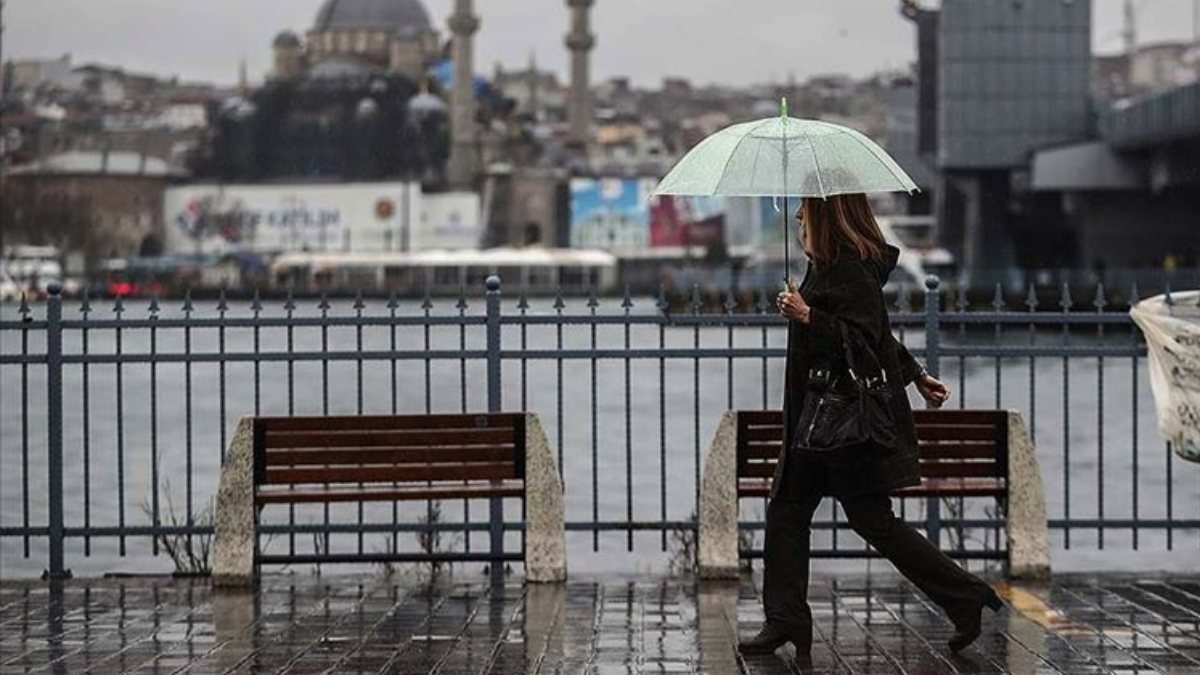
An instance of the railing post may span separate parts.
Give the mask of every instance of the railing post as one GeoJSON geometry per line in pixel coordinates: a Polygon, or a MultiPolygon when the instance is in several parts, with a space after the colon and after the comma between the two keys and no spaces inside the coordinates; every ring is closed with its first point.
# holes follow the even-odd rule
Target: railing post
{"type": "MultiPolygon", "coordinates": [[[[925,350],[926,370],[935,378],[940,376],[940,280],[936,275],[929,275],[925,281],[925,350]]],[[[928,497],[926,501],[926,525],[927,537],[936,546],[940,546],[941,515],[940,511],[941,504],[937,497],[928,497]]],[[[927,404],[930,408],[933,404],[927,404]]]]}
{"type": "Polygon", "coordinates": [[[934,275],[929,275],[925,281],[925,351],[926,369],[933,377],[940,377],[940,279],[934,275]]]}
{"type": "Polygon", "coordinates": [[[51,581],[69,578],[70,572],[64,568],[63,499],[63,475],[62,366],[62,308],[61,285],[55,281],[48,286],[47,309],[47,340],[46,345],[48,417],[48,498],[49,564],[43,576],[51,581]]]}
{"type": "MultiPolygon", "coordinates": [[[[500,318],[501,280],[497,275],[491,275],[486,280],[486,333],[487,365],[487,403],[489,412],[498,412],[502,409],[501,374],[501,333],[500,318]]],[[[502,499],[493,498],[489,500],[489,524],[490,550],[493,556],[503,555],[504,549],[504,512],[502,499]]],[[[501,580],[503,575],[503,561],[497,558],[493,559],[490,565],[492,581],[501,580]]]]}

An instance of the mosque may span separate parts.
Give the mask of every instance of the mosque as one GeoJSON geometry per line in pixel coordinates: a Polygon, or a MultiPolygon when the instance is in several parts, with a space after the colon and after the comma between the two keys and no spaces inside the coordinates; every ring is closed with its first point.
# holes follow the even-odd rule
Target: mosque
{"type": "MultiPolygon", "coordinates": [[[[303,35],[285,30],[273,39],[273,67],[263,86],[222,104],[203,174],[226,181],[258,182],[306,180],[326,181],[419,180],[429,189],[478,189],[487,163],[505,159],[492,152],[501,144],[489,134],[489,125],[509,103],[474,73],[474,36],[481,27],[472,0],[455,0],[447,21],[448,39],[442,38],[421,0],[324,0],[311,27],[303,35]]],[[[588,55],[595,41],[588,31],[588,16],[593,0],[565,0],[572,13],[565,46],[572,52],[568,143],[585,151],[592,118],[588,55]]]]}
{"type": "Polygon", "coordinates": [[[438,31],[434,29],[427,12],[420,0],[326,0],[319,10],[313,26],[302,40],[295,32],[285,31],[278,34],[273,42],[274,62],[273,79],[293,79],[307,77],[356,76],[395,73],[419,82],[441,53],[438,31]]]}

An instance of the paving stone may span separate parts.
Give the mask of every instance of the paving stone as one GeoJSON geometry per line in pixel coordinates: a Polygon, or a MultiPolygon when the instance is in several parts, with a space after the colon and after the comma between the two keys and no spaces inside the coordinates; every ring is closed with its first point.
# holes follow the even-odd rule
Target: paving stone
{"type": "Polygon", "coordinates": [[[53,586],[32,582],[6,582],[0,593],[0,672],[377,673],[880,673],[1093,673],[1200,672],[1200,578],[1090,577],[1063,575],[1046,584],[995,584],[1009,605],[998,615],[988,615],[981,640],[960,655],[950,655],[944,646],[954,628],[940,611],[901,578],[889,576],[815,578],[809,595],[817,628],[811,660],[797,659],[789,646],[770,656],[742,657],[735,652],[736,639],[761,627],[760,576],[745,576],[739,581],[697,581],[689,579],[599,579],[551,585],[452,580],[433,588],[409,586],[383,578],[266,576],[257,590],[213,591],[207,580],[154,578],[76,580],[53,586]]]}

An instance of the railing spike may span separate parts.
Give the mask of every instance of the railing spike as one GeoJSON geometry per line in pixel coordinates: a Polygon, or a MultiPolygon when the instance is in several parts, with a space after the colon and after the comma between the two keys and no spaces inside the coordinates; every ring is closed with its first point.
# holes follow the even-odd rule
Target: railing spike
{"type": "Polygon", "coordinates": [[[565,304],[563,296],[563,291],[561,285],[556,286],[555,297],[553,305],[554,309],[560,312],[565,308],[565,304]]]}
{"type": "Polygon", "coordinates": [[[460,312],[465,311],[469,306],[467,302],[466,297],[465,286],[460,286],[460,294],[455,306],[460,312]]]}
{"type": "Polygon", "coordinates": [[[228,311],[227,292],[226,283],[223,281],[219,290],[217,307],[216,308],[219,313],[223,314],[228,311]]]}
{"type": "MultiPolygon", "coordinates": [[[[31,311],[28,301],[26,292],[22,290],[21,294],[18,312],[23,315],[22,320],[25,321],[29,321],[29,315],[31,311]]],[[[118,304],[120,300],[120,296],[118,296],[118,304]]]]}
{"type": "Polygon", "coordinates": [[[186,313],[191,313],[194,309],[192,300],[191,295],[191,291],[190,287],[185,289],[184,298],[182,307],[182,311],[186,313]]]}
{"type": "Polygon", "coordinates": [[[289,283],[287,287],[285,300],[283,307],[290,315],[295,309],[293,284],[289,283]]]}
{"type": "Polygon", "coordinates": [[[700,292],[698,284],[693,284],[691,296],[691,308],[693,314],[699,314],[703,308],[700,292]]]}
{"type": "Polygon", "coordinates": [[[727,314],[732,315],[738,306],[732,287],[727,290],[726,297],[723,308],[727,314]]]}
{"type": "Polygon", "coordinates": [[[589,293],[587,306],[594,311],[599,305],[596,289],[594,284],[589,284],[589,293]]]}
{"type": "Polygon", "coordinates": [[[158,292],[152,293],[150,302],[148,307],[148,311],[152,317],[156,317],[160,310],[158,292]]]}
{"type": "Polygon", "coordinates": [[[365,307],[365,303],[364,305],[361,289],[356,292],[355,300],[352,306],[353,309],[360,313],[365,307]]]}
{"type": "Polygon", "coordinates": [[[1169,308],[1173,307],[1175,304],[1175,300],[1172,291],[1171,285],[1169,281],[1168,281],[1165,288],[1164,299],[1164,305],[1169,308]]]}
{"type": "Polygon", "coordinates": [[[1103,311],[1107,305],[1107,301],[1104,282],[1100,281],[1097,286],[1095,297],[1093,301],[1093,306],[1099,311],[1103,311]]]}
{"type": "Polygon", "coordinates": [[[394,288],[389,293],[388,301],[386,305],[388,309],[393,310],[397,309],[399,306],[398,296],[394,288]]]}
{"type": "Polygon", "coordinates": [[[761,285],[761,279],[756,292],[756,302],[755,309],[760,314],[766,314],[770,307],[769,301],[768,301],[765,288],[762,284],[761,285]]]}
{"type": "Polygon", "coordinates": [[[1061,309],[1065,312],[1069,312],[1073,305],[1073,300],[1071,295],[1069,283],[1064,280],[1061,285],[1060,301],[1059,304],[1061,309]]]}
{"type": "Polygon", "coordinates": [[[322,310],[322,312],[327,312],[331,306],[328,300],[327,290],[322,290],[319,300],[318,305],[318,309],[322,310]]]}
{"type": "Polygon", "coordinates": [[[262,307],[260,289],[256,284],[253,292],[252,301],[250,307],[255,314],[261,313],[262,307]]]}
{"type": "Polygon", "coordinates": [[[955,290],[955,305],[956,311],[961,313],[966,311],[969,307],[969,302],[967,298],[966,285],[960,282],[955,290]]]}
{"type": "Polygon", "coordinates": [[[1132,284],[1130,292],[1130,299],[1129,303],[1131,307],[1138,303],[1140,300],[1139,288],[1136,279],[1132,284]]]}
{"type": "Polygon", "coordinates": [[[431,295],[429,290],[427,286],[425,288],[421,305],[422,310],[427,312],[432,309],[433,303],[431,295]]]}
{"type": "Polygon", "coordinates": [[[92,310],[90,302],[90,289],[85,286],[83,290],[83,293],[79,310],[86,318],[87,316],[92,310]]]}
{"type": "Polygon", "coordinates": [[[622,300],[621,307],[626,310],[626,314],[633,306],[633,301],[632,301],[630,285],[627,282],[624,287],[623,299],[622,300]]]}
{"type": "Polygon", "coordinates": [[[526,290],[523,285],[519,292],[518,296],[517,309],[523,312],[527,311],[530,307],[527,296],[526,290]]]}
{"type": "Polygon", "coordinates": [[[666,284],[660,283],[659,288],[659,292],[656,298],[655,306],[660,312],[665,313],[669,308],[669,303],[666,294],[666,284]]]}
{"type": "Polygon", "coordinates": [[[1005,301],[1002,286],[998,281],[995,285],[992,303],[993,309],[998,312],[1005,310],[1005,301]]]}
{"type": "Polygon", "coordinates": [[[1027,295],[1024,303],[1030,312],[1035,311],[1039,305],[1039,300],[1037,294],[1035,283],[1029,282],[1027,295]]]}

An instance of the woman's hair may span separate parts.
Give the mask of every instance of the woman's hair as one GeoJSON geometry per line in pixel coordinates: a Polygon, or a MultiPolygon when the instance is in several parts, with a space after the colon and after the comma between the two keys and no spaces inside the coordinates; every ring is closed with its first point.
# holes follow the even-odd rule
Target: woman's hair
{"type": "Polygon", "coordinates": [[[830,196],[824,199],[813,197],[803,199],[802,212],[804,227],[808,228],[809,253],[817,264],[827,264],[836,260],[841,249],[850,249],[863,258],[880,259],[884,254],[885,240],[876,220],[867,197],[861,193],[830,196]]]}

